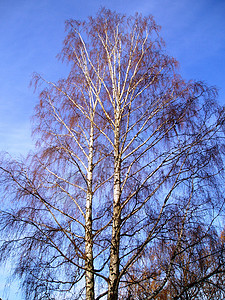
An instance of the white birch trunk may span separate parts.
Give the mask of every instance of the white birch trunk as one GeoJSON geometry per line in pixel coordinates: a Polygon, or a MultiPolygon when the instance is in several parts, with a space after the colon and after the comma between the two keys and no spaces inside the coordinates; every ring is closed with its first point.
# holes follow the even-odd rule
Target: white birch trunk
{"type": "Polygon", "coordinates": [[[89,153],[88,162],[87,185],[86,209],[85,230],[85,251],[86,259],[85,264],[86,272],[85,276],[86,284],[86,300],[94,300],[94,284],[93,261],[93,248],[92,225],[92,184],[93,172],[92,174],[93,168],[93,121],[91,124],[90,134],[89,153]]]}
{"type": "Polygon", "coordinates": [[[121,163],[121,159],[119,149],[119,123],[120,122],[116,121],[115,129],[114,148],[114,184],[113,215],[112,234],[111,245],[110,258],[109,277],[108,296],[108,300],[114,300],[118,299],[118,286],[119,264],[119,252],[120,236],[121,214],[121,209],[120,198],[121,194],[120,181],[121,163]]]}

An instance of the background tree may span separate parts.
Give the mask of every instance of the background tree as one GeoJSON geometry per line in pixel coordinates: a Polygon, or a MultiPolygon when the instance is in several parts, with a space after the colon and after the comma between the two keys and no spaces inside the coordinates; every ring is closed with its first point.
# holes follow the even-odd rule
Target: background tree
{"type": "MultiPolygon", "coordinates": [[[[193,227],[183,234],[180,248],[174,259],[173,269],[164,289],[162,289],[154,299],[162,300],[169,299],[223,299],[225,294],[224,285],[225,264],[224,263],[224,242],[214,230],[202,227],[198,224],[194,224],[193,227]]],[[[167,269],[175,248],[172,238],[166,241],[161,241],[153,248],[145,249],[139,263],[135,268],[131,268],[128,274],[126,275],[127,279],[124,284],[125,290],[123,297],[129,299],[142,299],[151,298],[153,292],[161,284],[161,276],[167,269]]]]}
{"type": "Polygon", "coordinates": [[[34,118],[34,135],[37,141],[36,153],[32,153],[23,161],[15,161],[4,156],[1,163],[1,185],[10,209],[1,210],[1,233],[6,236],[1,248],[1,261],[8,257],[15,257],[15,275],[21,278],[27,299],[92,299],[100,299],[107,295],[107,299],[115,300],[121,297],[137,297],[137,291],[143,291],[142,300],[171,295],[176,299],[181,299],[185,293],[193,293],[193,289],[204,285],[204,293],[209,289],[215,296],[220,286],[215,283],[215,276],[224,272],[222,265],[224,257],[223,243],[218,241],[215,227],[218,223],[217,219],[223,211],[223,193],[221,183],[223,179],[224,129],[224,110],[216,102],[216,89],[201,82],[185,82],[178,74],[176,60],[166,54],[164,44],[159,35],[159,28],[152,17],[143,17],[137,13],[134,17],[127,17],[103,8],[95,18],[90,17],[87,21],[67,21],[67,34],[61,56],[71,67],[68,77],[55,83],[46,81],[37,74],[34,79],[35,87],[44,84],[34,118]],[[195,272],[196,278],[190,277],[195,272]],[[219,250],[215,252],[215,244],[219,250]],[[205,253],[198,249],[205,249],[205,253]]]}

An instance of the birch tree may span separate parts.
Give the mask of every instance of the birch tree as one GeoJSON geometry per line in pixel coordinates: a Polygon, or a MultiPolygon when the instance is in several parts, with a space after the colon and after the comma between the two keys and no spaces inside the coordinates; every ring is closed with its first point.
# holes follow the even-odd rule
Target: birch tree
{"type": "MultiPolygon", "coordinates": [[[[10,208],[1,210],[1,232],[6,237],[1,249],[1,259],[16,256],[14,273],[21,281],[27,299],[102,299],[115,300],[126,297],[131,300],[129,291],[142,287],[142,281],[131,280],[134,270],[143,267],[143,257],[161,244],[166,249],[158,260],[150,256],[148,282],[152,282],[157,272],[157,282],[142,299],[154,299],[168,288],[170,280],[175,273],[177,261],[201,244],[202,239],[189,240],[185,242],[186,233],[192,231],[200,222],[206,236],[218,223],[218,219],[223,212],[223,192],[221,183],[223,179],[224,129],[224,109],[216,103],[217,90],[200,82],[186,81],[178,74],[178,62],[166,53],[164,43],[159,34],[160,30],[152,16],[144,17],[139,14],[129,17],[102,8],[96,16],[84,21],[67,21],[67,34],[60,58],[69,64],[70,71],[67,77],[55,83],[45,80],[38,75],[33,76],[35,87],[40,91],[33,121],[33,133],[37,143],[36,151],[21,162],[3,156],[1,167],[1,183],[10,208]]],[[[217,256],[210,252],[216,260],[215,269],[224,255],[224,250],[221,246],[221,255],[217,256]]],[[[214,274],[210,268],[200,279],[207,280],[214,274]]]]}
{"type": "MultiPolygon", "coordinates": [[[[181,242],[180,248],[174,259],[173,270],[164,289],[162,289],[154,299],[160,300],[173,299],[223,299],[225,295],[224,292],[224,276],[225,272],[224,265],[224,242],[218,233],[212,228],[208,230],[200,225],[200,222],[196,222],[189,231],[184,233],[181,242]]],[[[161,274],[166,271],[175,247],[173,237],[168,241],[162,240],[153,247],[146,248],[141,257],[139,263],[135,267],[131,268],[129,274],[127,274],[126,287],[121,295],[126,299],[135,299],[139,300],[151,297],[152,292],[158,287],[161,281],[161,274]]]]}

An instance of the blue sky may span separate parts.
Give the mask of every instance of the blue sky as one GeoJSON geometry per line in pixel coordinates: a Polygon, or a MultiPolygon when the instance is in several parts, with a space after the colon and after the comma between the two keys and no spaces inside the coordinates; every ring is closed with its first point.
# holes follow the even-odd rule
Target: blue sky
{"type": "MultiPolygon", "coordinates": [[[[25,154],[32,146],[32,141],[30,137],[30,121],[37,98],[32,89],[28,87],[33,71],[40,73],[47,79],[56,80],[64,75],[67,69],[55,58],[61,49],[64,36],[64,21],[71,18],[82,19],[94,14],[102,6],[127,14],[133,14],[137,11],[145,15],[152,14],[162,27],[162,36],[166,42],[168,53],[177,58],[180,63],[180,71],[186,79],[193,79],[202,80],[211,85],[215,85],[220,89],[219,102],[225,105],[225,0],[113,0],[18,0],[0,0],[0,150],[8,151],[14,155],[25,154]]],[[[0,270],[0,297],[2,297],[2,287],[4,280],[0,270]]],[[[8,300],[18,299],[12,290],[8,300]]]]}

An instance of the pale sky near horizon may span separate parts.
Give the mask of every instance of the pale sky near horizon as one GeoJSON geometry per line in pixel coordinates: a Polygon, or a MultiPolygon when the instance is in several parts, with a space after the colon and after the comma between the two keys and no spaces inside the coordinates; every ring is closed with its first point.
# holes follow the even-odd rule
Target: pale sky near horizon
{"type": "MultiPolygon", "coordinates": [[[[168,53],[176,58],[180,63],[180,71],[185,79],[193,79],[202,80],[211,85],[219,87],[219,96],[218,100],[223,106],[225,102],[225,0],[113,0],[28,0],[0,0],[0,150],[9,151],[13,155],[26,154],[32,146],[30,121],[37,98],[32,89],[28,87],[33,71],[41,74],[47,79],[55,81],[66,73],[67,68],[57,61],[56,56],[60,51],[65,34],[64,29],[64,21],[71,18],[76,19],[83,19],[90,15],[94,15],[101,6],[129,15],[139,11],[144,15],[152,14],[158,24],[162,26],[161,34],[167,45],[168,53]]],[[[1,277],[3,271],[0,267],[0,297],[4,300],[3,293],[4,276],[1,277]]],[[[8,300],[22,299],[11,291],[8,300]]]]}

